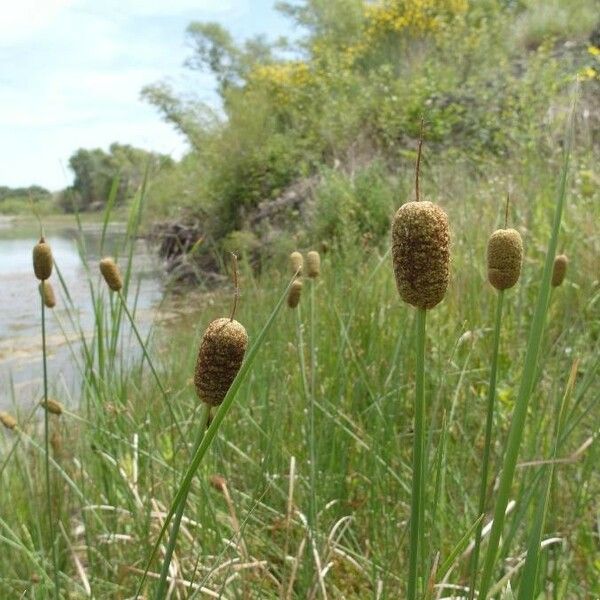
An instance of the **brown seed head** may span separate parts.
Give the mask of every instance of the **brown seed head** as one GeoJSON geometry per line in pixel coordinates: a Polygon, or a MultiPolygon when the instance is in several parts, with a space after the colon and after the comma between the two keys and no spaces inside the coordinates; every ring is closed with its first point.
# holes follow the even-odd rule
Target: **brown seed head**
{"type": "Polygon", "coordinates": [[[63,442],[61,434],[59,430],[55,428],[50,439],[50,443],[52,448],[54,457],[59,459],[62,455],[63,442]]]}
{"type": "Polygon", "coordinates": [[[297,251],[295,251],[290,254],[290,262],[293,275],[294,274],[299,277],[302,273],[302,269],[304,261],[302,254],[297,251]]]}
{"type": "Polygon", "coordinates": [[[199,350],[194,378],[194,382],[197,394],[200,400],[212,406],[220,405],[229,389],[239,370],[243,360],[247,346],[248,338],[246,330],[238,321],[227,318],[219,318],[209,324],[202,338],[199,350]]]}
{"type": "Polygon", "coordinates": [[[509,289],[515,285],[520,277],[523,254],[523,245],[521,235],[514,229],[500,229],[493,232],[489,239],[487,249],[487,257],[488,279],[492,286],[499,290],[509,289]]]}
{"type": "Polygon", "coordinates": [[[48,399],[47,401],[40,401],[40,405],[45,408],[48,412],[56,415],[60,415],[63,413],[63,409],[62,405],[59,401],[52,399],[48,399]]]}
{"type": "Polygon", "coordinates": [[[306,258],[307,267],[306,271],[309,278],[317,278],[320,274],[320,254],[316,251],[308,251],[306,258]]]}
{"type": "Polygon", "coordinates": [[[53,264],[53,258],[51,249],[49,244],[46,243],[43,237],[41,237],[39,242],[33,247],[33,265],[35,277],[42,281],[49,278],[52,272],[53,264]]]}
{"type": "Polygon", "coordinates": [[[44,303],[46,307],[50,308],[54,308],[56,305],[56,299],[55,294],[53,288],[51,284],[48,280],[42,280],[39,285],[39,291],[44,303]]]}
{"type": "Polygon", "coordinates": [[[392,251],[394,272],[398,291],[404,301],[414,306],[425,309],[433,308],[444,298],[449,278],[449,227],[446,213],[438,206],[428,201],[411,201],[400,207],[393,218],[392,229],[392,251]]]}
{"type": "Polygon", "coordinates": [[[302,280],[296,278],[292,283],[289,290],[287,300],[288,307],[292,309],[296,308],[298,306],[300,299],[303,285],[302,280]]]}
{"type": "Polygon", "coordinates": [[[14,430],[17,425],[17,421],[13,416],[8,413],[4,412],[0,412],[0,421],[6,428],[10,430],[14,430]]]}
{"type": "Polygon", "coordinates": [[[218,491],[221,492],[227,487],[227,483],[226,478],[218,474],[214,474],[209,478],[209,482],[212,487],[218,491]]]}
{"type": "Polygon", "coordinates": [[[556,256],[554,262],[551,283],[552,287],[557,287],[562,284],[565,278],[568,264],[568,259],[566,255],[562,254],[556,256]]]}
{"type": "Polygon", "coordinates": [[[112,258],[108,257],[104,257],[99,264],[101,273],[110,289],[114,291],[120,291],[123,286],[122,278],[118,267],[112,258]]]}

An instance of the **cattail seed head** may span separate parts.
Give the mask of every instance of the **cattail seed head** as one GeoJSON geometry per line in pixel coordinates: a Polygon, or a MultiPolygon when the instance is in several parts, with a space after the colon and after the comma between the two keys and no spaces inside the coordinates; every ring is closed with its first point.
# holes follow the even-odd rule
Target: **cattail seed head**
{"type": "Polygon", "coordinates": [[[504,290],[513,287],[517,282],[520,276],[523,256],[523,245],[521,235],[514,229],[497,229],[489,238],[487,249],[487,258],[488,280],[493,287],[499,290],[504,290]]]}
{"type": "Polygon", "coordinates": [[[220,405],[237,374],[243,361],[248,342],[248,338],[246,330],[238,321],[227,318],[219,318],[209,324],[202,338],[199,350],[194,378],[194,382],[197,394],[200,400],[211,406],[216,406],[220,405]]]}
{"type": "Polygon", "coordinates": [[[316,251],[309,251],[306,256],[307,276],[310,278],[317,278],[320,274],[320,254],[316,251]]]}
{"type": "Polygon", "coordinates": [[[39,285],[39,291],[44,303],[47,308],[54,308],[56,305],[56,299],[55,295],[54,290],[51,284],[48,280],[42,280],[39,285]]]}
{"type": "Polygon", "coordinates": [[[123,286],[122,278],[118,267],[112,258],[108,257],[104,257],[99,264],[101,273],[110,289],[114,291],[120,291],[123,286]]]}
{"type": "Polygon", "coordinates": [[[293,275],[299,276],[302,274],[302,270],[304,261],[302,254],[297,251],[295,251],[290,254],[290,262],[293,275]]]}
{"type": "Polygon", "coordinates": [[[40,401],[40,406],[44,407],[49,413],[57,415],[61,415],[63,412],[63,408],[62,404],[58,401],[53,399],[49,399],[46,401],[44,400],[40,401]]]}
{"type": "Polygon", "coordinates": [[[299,279],[295,279],[292,283],[289,290],[287,299],[287,303],[289,308],[293,309],[297,307],[299,303],[303,286],[303,282],[299,279]]]}
{"type": "Polygon", "coordinates": [[[565,278],[568,264],[568,259],[566,255],[562,254],[556,256],[554,262],[551,283],[552,287],[557,287],[562,284],[565,278]]]}
{"type": "Polygon", "coordinates": [[[35,277],[42,281],[49,278],[52,272],[53,264],[53,258],[51,249],[49,244],[46,243],[44,237],[41,237],[39,242],[33,247],[33,265],[35,277]]]}
{"type": "Polygon", "coordinates": [[[62,451],[63,445],[62,437],[59,430],[55,428],[50,439],[50,443],[52,448],[54,457],[59,459],[62,455],[62,451]]]}
{"type": "Polygon", "coordinates": [[[394,216],[392,226],[392,252],[394,272],[398,291],[404,301],[419,308],[430,309],[437,305],[444,297],[449,279],[449,227],[446,213],[438,206],[428,201],[411,201],[401,206],[394,216]]]}
{"type": "Polygon", "coordinates": [[[14,430],[17,425],[17,421],[13,416],[8,413],[4,412],[0,412],[0,422],[5,427],[10,430],[14,430]]]}

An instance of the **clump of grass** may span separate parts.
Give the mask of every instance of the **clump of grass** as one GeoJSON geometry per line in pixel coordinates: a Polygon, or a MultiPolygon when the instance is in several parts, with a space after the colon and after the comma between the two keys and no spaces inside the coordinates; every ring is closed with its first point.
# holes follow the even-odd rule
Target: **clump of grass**
{"type": "Polygon", "coordinates": [[[39,291],[44,303],[46,307],[51,309],[56,306],[56,298],[54,290],[50,282],[46,280],[42,280],[39,285],[39,291]]]}
{"type": "Polygon", "coordinates": [[[415,188],[416,200],[407,203],[400,207],[394,216],[392,224],[392,249],[393,269],[399,294],[401,299],[417,308],[416,361],[416,379],[414,421],[412,487],[411,494],[409,571],[407,590],[408,600],[417,598],[419,586],[424,594],[425,578],[418,571],[419,553],[423,551],[423,522],[424,518],[426,465],[425,452],[425,418],[424,375],[426,324],[426,310],[434,307],[444,298],[449,280],[449,227],[447,215],[439,206],[427,201],[421,202],[419,195],[419,170],[423,138],[423,121],[416,165],[415,188]]]}
{"type": "Polygon", "coordinates": [[[313,250],[308,252],[306,258],[306,273],[309,278],[313,279],[319,277],[320,273],[320,256],[318,252],[313,250]]]}
{"type": "Polygon", "coordinates": [[[110,257],[101,258],[99,265],[101,273],[105,280],[108,286],[112,291],[119,292],[123,287],[123,280],[118,267],[114,260],[110,257]]]}
{"type": "Polygon", "coordinates": [[[551,287],[557,287],[561,285],[565,279],[568,265],[568,259],[566,255],[562,254],[555,257],[553,267],[551,282],[551,287]]]}
{"type": "Polygon", "coordinates": [[[296,308],[299,304],[303,287],[303,283],[301,279],[296,279],[292,284],[289,291],[288,295],[287,300],[288,307],[292,309],[296,308]]]}
{"type": "Polygon", "coordinates": [[[302,254],[298,251],[295,251],[290,254],[290,262],[292,274],[299,277],[302,273],[303,263],[304,265],[304,259],[302,254]]]}

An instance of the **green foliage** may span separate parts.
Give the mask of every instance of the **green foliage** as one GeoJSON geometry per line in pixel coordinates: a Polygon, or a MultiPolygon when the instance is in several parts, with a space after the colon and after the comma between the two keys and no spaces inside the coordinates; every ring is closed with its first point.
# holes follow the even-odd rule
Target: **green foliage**
{"type": "Polygon", "coordinates": [[[75,176],[73,185],[62,192],[58,202],[62,209],[68,212],[79,210],[99,209],[103,207],[110,195],[113,185],[117,186],[115,199],[117,203],[122,203],[137,190],[145,176],[146,171],[153,173],[172,164],[171,158],[114,142],[109,148],[108,153],[100,149],[79,149],[69,158],[69,165],[75,176]]]}
{"type": "MultiPolygon", "coordinates": [[[[223,104],[223,114],[183,97],[163,83],[146,87],[144,97],[189,140],[192,151],[186,163],[164,176],[177,187],[178,172],[190,189],[190,161],[195,163],[194,201],[183,205],[207,216],[207,227],[215,239],[243,226],[258,203],[275,198],[296,179],[341,165],[350,171],[356,145],[369,147],[360,164],[376,161],[381,167],[384,181],[392,175],[418,135],[420,116],[425,116],[427,143],[440,152],[482,167],[494,160],[517,160],[526,153],[551,156],[561,130],[566,99],[579,68],[589,66],[586,38],[593,27],[594,0],[554,1],[548,11],[565,24],[559,36],[548,26],[533,45],[517,31],[534,30],[540,14],[548,14],[542,0],[468,2],[464,0],[382,0],[378,2],[304,0],[278,3],[278,8],[296,23],[302,33],[293,45],[280,40],[269,43],[262,37],[239,44],[227,30],[213,23],[192,23],[186,31],[194,49],[187,66],[214,74],[223,104]],[[557,52],[556,39],[578,42],[557,52]]],[[[339,212],[343,221],[353,208],[338,205],[329,188],[340,186],[341,197],[356,195],[355,183],[324,181],[321,192],[324,215],[339,212]]],[[[153,204],[173,207],[168,185],[159,184],[153,204]]],[[[354,218],[358,231],[383,231],[382,225],[358,222],[378,218],[367,214],[354,218]]],[[[318,235],[343,226],[323,216],[317,225],[318,235]]]]}

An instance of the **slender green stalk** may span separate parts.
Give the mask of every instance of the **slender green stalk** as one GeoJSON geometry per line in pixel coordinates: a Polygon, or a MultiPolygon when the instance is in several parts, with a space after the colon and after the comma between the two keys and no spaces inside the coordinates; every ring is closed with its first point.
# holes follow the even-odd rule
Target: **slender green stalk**
{"type": "Polygon", "coordinates": [[[489,590],[505,518],[505,512],[508,502],[516,467],[520,445],[522,440],[529,401],[535,380],[537,363],[546,317],[550,292],[550,283],[554,260],[558,244],[558,239],[566,193],[566,186],[571,147],[574,109],[571,116],[564,162],[554,216],[551,238],[548,245],[542,279],[527,345],[524,367],[508,437],[492,525],[479,592],[479,598],[485,600],[489,590]]]}
{"type": "Polygon", "coordinates": [[[408,600],[415,600],[417,596],[419,548],[422,544],[423,531],[421,526],[423,521],[421,513],[423,509],[424,494],[423,485],[423,475],[424,459],[423,461],[425,414],[424,383],[424,372],[426,313],[425,309],[418,309],[417,316],[416,355],[416,390],[414,416],[413,454],[413,468],[410,523],[410,549],[408,587],[407,596],[408,600]]]}
{"type": "Polygon", "coordinates": [[[129,320],[135,335],[141,347],[144,356],[147,361],[151,371],[163,398],[164,403],[169,411],[172,423],[176,428],[182,440],[183,438],[183,432],[175,415],[167,394],[150,357],[143,340],[136,325],[133,317],[127,306],[125,299],[120,291],[117,292],[122,306],[129,320]]]}
{"type": "MultiPolygon", "coordinates": [[[[485,514],[485,505],[488,482],[489,463],[492,441],[492,434],[496,389],[498,360],[504,293],[501,288],[497,295],[493,345],[487,401],[487,411],[484,448],[478,508],[478,518],[485,514]]],[[[483,524],[483,518],[481,518],[477,527],[475,535],[475,543],[471,561],[471,579],[469,595],[470,600],[474,599],[483,524]]]]}
{"type": "MultiPolygon", "coordinates": [[[[59,570],[57,550],[55,542],[50,480],[49,430],[49,413],[47,409],[44,409],[44,442],[45,464],[46,496],[50,541],[52,549],[52,553],[54,576],[54,596],[57,600],[60,596],[59,570]]],[[[44,298],[40,294],[41,302],[42,347],[44,401],[47,406],[48,400],[47,356],[46,341],[45,310],[44,298]]]]}
{"type": "Polygon", "coordinates": [[[225,417],[231,408],[241,385],[248,375],[258,352],[261,347],[283,304],[293,280],[291,279],[254,343],[249,350],[243,363],[215,415],[189,465],[159,534],[150,554],[137,590],[136,596],[140,595],[151,563],[155,556],[164,535],[181,501],[184,497],[199,466],[218,432],[225,417]]]}
{"type": "Polygon", "coordinates": [[[314,291],[315,285],[315,280],[310,277],[310,394],[308,410],[309,420],[310,484],[310,496],[309,521],[313,537],[313,542],[316,538],[316,532],[318,527],[317,518],[316,485],[316,457],[315,414],[316,369],[315,328],[315,295],[314,291]]]}
{"type": "MultiPolygon", "coordinates": [[[[160,600],[166,596],[167,590],[167,579],[170,565],[175,546],[185,506],[189,492],[189,486],[186,490],[179,503],[174,517],[171,531],[163,563],[161,568],[159,584],[155,596],[156,600],[160,600]]],[[[196,454],[205,433],[210,411],[210,405],[203,403],[200,415],[199,424],[199,429],[192,456],[196,454]]]]}

